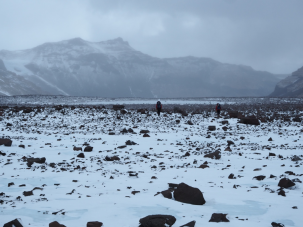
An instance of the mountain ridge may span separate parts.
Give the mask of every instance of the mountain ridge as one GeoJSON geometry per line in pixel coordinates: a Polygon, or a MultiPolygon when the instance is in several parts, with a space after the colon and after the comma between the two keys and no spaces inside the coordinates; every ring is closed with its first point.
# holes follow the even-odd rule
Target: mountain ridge
{"type": "MultiPolygon", "coordinates": [[[[271,93],[279,80],[272,73],[257,71],[248,66],[224,63],[208,58],[190,56],[175,58],[162,58],[153,57],[136,50],[121,38],[98,42],[91,42],[78,38],[74,39],[45,43],[30,49],[15,51],[0,50],[0,56],[7,70],[22,77],[36,86],[45,94],[60,95],[83,96],[123,97],[197,97],[224,96],[228,97],[239,96],[265,96],[271,93]]],[[[10,95],[15,95],[12,91],[10,95]]]]}

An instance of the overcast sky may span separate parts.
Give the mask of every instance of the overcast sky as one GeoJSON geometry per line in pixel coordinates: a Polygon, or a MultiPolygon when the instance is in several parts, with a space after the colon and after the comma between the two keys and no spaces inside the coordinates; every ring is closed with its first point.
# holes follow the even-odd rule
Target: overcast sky
{"type": "Polygon", "coordinates": [[[28,49],[47,42],[54,42],[79,37],[88,41],[97,42],[121,37],[137,50],[155,57],[175,57],[186,56],[209,57],[221,62],[248,65],[257,70],[262,70],[274,73],[290,73],[303,66],[303,0],[0,0],[0,49],[13,50],[28,49]]]}

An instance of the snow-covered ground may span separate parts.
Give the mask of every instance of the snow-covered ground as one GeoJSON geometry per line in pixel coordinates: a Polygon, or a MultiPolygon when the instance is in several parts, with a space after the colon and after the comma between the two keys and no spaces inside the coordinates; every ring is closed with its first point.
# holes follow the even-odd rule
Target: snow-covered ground
{"type": "MultiPolygon", "coordinates": [[[[292,111],[284,112],[290,116],[290,122],[277,117],[272,121],[262,123],[258,126],[240,124],[236,118],[229,118],[222,104],[223,112],[221,118],[216,118],[214,112],[184,116],[179,113],[163,113],[159,118],[155,111],[146,111],[145,115],[135,110],[126,109],[126,113],[117,113],[112,108],[74,107],[55,108],[51,106],[32,108],[30,113],[23,113],[21,109],[3,108],[0,124],[2,136],[13,140],[12,147],[0,146],[0,150],[5,156],[0,155],[0,202],[0,226],[16,218],[21,218],[24,226],[47,226],[52,220],[68,226],[80,227],[91,221],[101,221],[105,227],[132,227],[139,226],[139,219],[152,214],[172,214],[177,220],[173,226],[179,227],[195,219],[196,226],[269,227],[272,222],[282,223],[286,226],[302,226],[303,220],[302,212],[303,192],[301,187],[303,178],[302,161],[291,161],[294,155],[302,157],[302,123],[293,121],[292,111]],[[165,198],[157,193],[168,189],[168,183],[178,184],[183,182],[201,190],[206,201],[205,205],[192,205],[165,198]],[[295,187],[285,189],[286,197],[278,195],[278,183],[283,176],[295,181],[295,187]],[[209,222],[212,213],[225,213],[230,222],[217,224],[209,222]],[[47,159],[44,164],[35,163],[29,168],[25,159],[30,157],[47,159]],[[204,157],[208,152],[221,151],[221,159],[214,159],[204,157]],[[88,144],[94,148],[92,152],[73,151],[73,146],[85,148],[88,144]],[[106,162],[105,157],[119,156],[120,160],[106,162]],[[234,142],[230,147],[231,151],[226,151],[228,139],[234,142]],[[24,197],[23,192],[32,190],[34,195],[24,197]],[[257,181],[254,176],[265,175],[265,180],[257,181]],[[140,130],[149,130],[148,137],[144,137],[140,130]],[[124,146],[128,139],[138,144],[124,146]],[[216,126],[216,131],[209,131],[207,126],[216,126]],[[207,161],[208,168],[198,168],[207,161]],[[235,179],[228,179],[230,173],[234,174],[235,179]],[[78,158],[79,153],[84,153],[85,158],[78,158]],[[133,132],[121,133],[124,128],[133,132]],[[139,176],[130,176],[130,170],[139,176]],[[227,120],[229,124],[222,124],[222,120],[227,120]],[[221,128],[227,126],[226,132],[221,128]],[[276,156],[268,156],[272,152],[276,156]],[[12,181],[14,185],[8,186],[12,181]]],[[[99,102],[98,105],[155,103],[155,100],[111,101],[99,102]]],[[[17,104],[34,106],[37,101],[33,100],[17,104]]],[[[205,104],[217,103],[218,99],[204,99],[205,104]]],[[[77,97],[75,103],[96,105],[96,101],[81,103],[77,97]]],[[[177,103],[190,104],[185,100],[173,100],[177,103]]],[[[230,99],[224,103],[238,103],[238,100],[230,99]]],[[[73,98],[64,104],[74,104],[73,98]]]]}

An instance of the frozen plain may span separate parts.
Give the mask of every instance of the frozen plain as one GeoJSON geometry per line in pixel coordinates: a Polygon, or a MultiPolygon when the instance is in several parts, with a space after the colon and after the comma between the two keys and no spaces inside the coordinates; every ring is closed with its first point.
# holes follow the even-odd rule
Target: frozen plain
{"type": "Polygon", "coordinates": [[[16,218],[21,218],[24,226],[47,226],[52,220],[68,226],[85,226],[88,221],[102,221],[104,226],[119,226],[132,227],[139,226],[139,219],[152,214],[170,214],[178,219],[173,226],[179,227],[195,219],[197,226],[271,226],[271,222],[282,223],[286,226],[302,226],[303,218],[301,213],[303,197],[302,182],[303,178],[302,161],[295,162],[290,159],[295,155],[302,157],[302,123],[291,121],[295,116],[303,114],[301,100],[293,99],[279,100],[268,100],[264,104],[262,99],[227,99],[222,102],[223,109],[221,118],[216,118],[214,112],[210,109],[219,99],[188,100],[161,101],[169,106],[159,118],[154,111],[153,100],[120,100],[97,102],[80,98],[59,98],[55,101],[49,98],[29,99],[20,98],[17,103],[12,102],[10,97],[8,102],[1,101],[3,105],[11,104],[11,107],[3,107],[0,125],[2,136],[11,138],[13,142],[11,147],[0,146],[1,152],[7,154],[0,157],[0,191],[6,195],[0,198],[3,202],[0,206],[0,226],[16,218]],[[168,183],[182,183],[201,189],[206,203],[200,206],[187,204],[164,198],[159,192],[168,189],[168,183]],[[258,126],[239,124],[237,118],[229,118],[227,111],[237,109],[248,115],[256,114],[263,107],[262,114],[269,119],[275,111],[275,118],[262,123],[258,126]],[[278,181],[285,176],[296,181],[296,186],[285,189],[286,197],[278,195],[278,181]],[[195,114],[188,109],[188,115],[183,117],[181,113],[173,113],[173,107],[176,103],[198,105],[195,114]],[[208,223],[212,213],[226,213],[230,223],[208,223]],[[47,158],[45,164],[34,164],[29,168],[21,157],[47,158]],[[78,158],[79,151],[74,151],[72,146],[85,147],[87,143],[94,148],[92,152],[83,152],[86,158],[78,158]],[[111,104],[126,104],[126,114],[119,114],[111,108],[111,104]],[[219,149],[222,157],[217,160],[204,157],[204,155],[219,149]],[[14,109],[16,105],[30,106],[34,110],[29,113],[14,109]],[[37,187],[42,188],[33,191],[33,196],[23,196],[22,192],[31,190],[37,187]],[[133,105],[140,104],[146,109],[142,115],[133,105]],[[105,157],[119,156],[120,161],[105,161],[105,157]],[[232,151],[225,151],[228,139],[234,142],[230,147],[232,151]],[[128,139],[138,144],[122,147],[128,139]],[[135,133],[120,133],[124,129],[132,128],[135,133]],[[129,177],[129,170],[138,173],[138,177],[129,177]],[[148,137],[144,137],[140,130],[149,130],[148,137]],[[267,176],[261,181],[252,178],[261,175],[267,176]],[[204,169],[199,168],[206,160],[209,167],[204,169]],[[210,125],[216,126],[216,131],[207,130],[210,125]],[[67,105],[60,107],[52,105],[67,104],[75,105],[72,107],[67,105]],[[228,120],[227,125],[222,125],[222,120],[228,120]],[[235,179],[227,178],[233,172],[235,179]],[[296,175],[288,175],[286,171],[291,171],[296,175]],[[49,163],[56,163],[53,169],[49,163]],[[269,157],[269,152],[277,155],[269,157]],[[38,103],[43,103],[39,107],[35,107],[38,103]],[[271,173],[277,177],[270,178],[271,173]],[[8,188],[10,182],[15,183],[8,188]],[[188,124],[189,119],[194,125],[188,124]],[[26,148],[20,148],[21,143],[26,148]],[[22,200],[16,200],[19,195],[22,200]],[[115,131],[115,135],[108,134],[115,131]],[[185,157],[187,151],[190,155],[185,157]]]}

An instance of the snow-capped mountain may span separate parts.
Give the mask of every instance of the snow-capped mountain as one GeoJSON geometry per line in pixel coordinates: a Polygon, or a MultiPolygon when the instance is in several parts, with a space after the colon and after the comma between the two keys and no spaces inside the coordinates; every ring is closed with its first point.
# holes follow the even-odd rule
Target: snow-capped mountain
{"type": "Polygon", "coordinates": [[[280,97],[303,97],[303,66],[296,71],[292,73],[293,74],[289,76],[283,80],[279,82],[276,86],[274,92],[269,96],[280,97]]]}
{"type": "MultiPolygon", "coordinates": [[[[224,64],[208,58],[187,57],[162,59],[149,56],[133,49],[128,43],[120,38],[96,43],[86,41],[79,38],[53,43],[46,43],[31,49],[20,51],[0,51],[0,57],[3,61],[4,67],[16,77],[22,76],[24,80],[33,85],[32,89],[27,89],[26,94],[45,94],[81,96],[124,97],[190,97],[213,96],[264,96],[272,92],[279,79],[269,72],[254,71],[251,67],[239,65],[224,64]]],[[[6,91],[5,95],[16,95],[15,90],[22,90],[24,83],[10,85],[12,89],[6,91]]],[[[0,88],[3,89],[3,83],[0,88]]]]}

